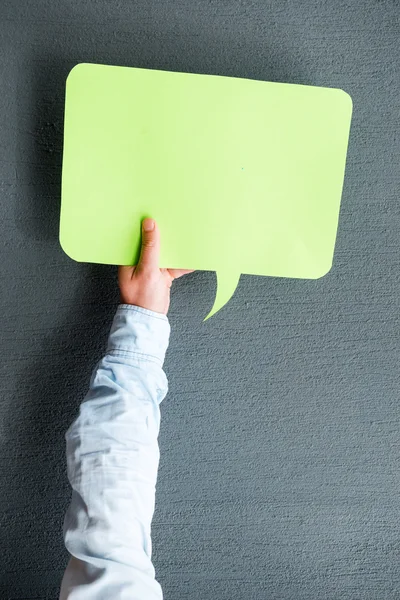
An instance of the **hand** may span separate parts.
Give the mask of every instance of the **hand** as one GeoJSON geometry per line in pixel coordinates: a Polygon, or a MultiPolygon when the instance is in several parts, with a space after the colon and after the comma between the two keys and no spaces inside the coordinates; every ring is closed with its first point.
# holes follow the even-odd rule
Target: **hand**
{"type": "Polygon", "coordinates": [[[140,259],[138,265],[133,267],[125,266],[119,266],[118,275],[121,299],[121,303],[134,305],[166,315],[168,311],[170,302],[170,290],[173,280],[194,270],[164,269],[159,268],[160,233],[156,222],[152,219],[147,218],[142,221],[142,242],[140,259]]]}

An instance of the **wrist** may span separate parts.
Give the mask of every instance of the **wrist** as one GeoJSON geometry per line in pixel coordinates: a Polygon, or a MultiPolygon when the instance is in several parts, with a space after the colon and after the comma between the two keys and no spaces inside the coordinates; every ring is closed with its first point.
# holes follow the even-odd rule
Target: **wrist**
{"type": "Polygon", "coordinates": [[[169,341],[170,325],[167,316],[145,308],[129,304],[120,304],[117,309],[113,322],[108,342],[108,353],[127,356],[131,355],[134,359],[147,360],[159,363],[162,367],[169,341]]]}
{"type": "Polygon", "coordinates": [[[168,311],[169,302],[163,302],[159,297],[155,300],[151,297],[146,297],[146,294],[139,296],[141,297],[133,296],[127,296],[121,293],[120,296],[120,305],[138,307],[160,315],[160,314],[166,316],[168,311]]]}
{"type": "Polygon", "coordinates": [[[166,314],[140,305],[122,301],[122,298],[118,306],[117,311],[131,310],[135,312],[168,321],[168,318],[166,314]]]}

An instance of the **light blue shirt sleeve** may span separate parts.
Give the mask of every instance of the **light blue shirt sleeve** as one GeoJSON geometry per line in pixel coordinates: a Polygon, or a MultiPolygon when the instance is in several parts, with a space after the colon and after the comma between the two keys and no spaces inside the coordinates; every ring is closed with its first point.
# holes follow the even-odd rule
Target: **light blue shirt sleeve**
{"type": "Polygon", "coordinates": [[[151,560],[151,524],[155,502],[155,490],[159,459],[158,437],[160,422],[159,404],[167,393],[168,385],[163,363],[169,340],[170,326],[166,316],[139,307],[121,304],[118,308],[112,326],[106,354],[96,367],[91,377],[89,390],[80,407],[79,414],[66,433],[68,477],[72,488],[72,499],[64,520],[64,538],[66,547],[71,556],[61,584],[60,600],[162,600],[162,594],[151,560]]]}

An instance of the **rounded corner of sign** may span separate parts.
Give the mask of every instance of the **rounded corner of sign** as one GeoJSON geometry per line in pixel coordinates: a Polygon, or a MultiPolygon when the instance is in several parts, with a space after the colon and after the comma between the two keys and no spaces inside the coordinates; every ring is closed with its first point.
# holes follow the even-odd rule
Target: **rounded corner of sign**
{"type": "Polygon", "coordinates": [[[69,72],[66,79],[66,85],[70,85],[73,80],[76,76],[80,74],[80,72],[82,69],[86,70],[89,65],[89,63],[82,62],[75,65],[69,72]]]}
{"type": "Polygon", "coordinates": [[[343,97],[345,101],[349,108],[350,112],[351,113],[353,109],[353,100],[350,94],[344,90],[340,88],[337,88],[337,90],[343,97]]]}
{"type": "Polygon", "coordinates": [[[333,262],[330,262],[328,265],[322,266],[322,268],[314,274],[311,278],[316,280],[324,277],[331,271],[333,264],[333,262]]]}
{"type": "Polygon", "coordinates": [[[59,241],[61,248],[66,255],[70,258],[76,262],[82,262],[74,253],[69,246],[67,241],[62,231],[63,230],[60,230],[59,239],[59,241]]]}

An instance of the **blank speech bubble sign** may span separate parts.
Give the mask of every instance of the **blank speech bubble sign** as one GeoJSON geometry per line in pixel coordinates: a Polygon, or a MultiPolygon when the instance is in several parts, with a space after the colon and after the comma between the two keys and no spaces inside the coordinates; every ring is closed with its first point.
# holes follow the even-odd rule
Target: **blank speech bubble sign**
{"type": "Polygon", "coordinates": [[[73,68],[67,79],[66,93],[60,240],[64,252],[77,261],[110,264],[135,265],[140,253],[140,222],[146,215],[157,219],[162,237],[160,267],[217,271],[217,292],[214,306],[206,319],[219,310],[233,294],[241,273],[296,278],[320,278],[332,267],[352,110],[351,96],[339,89],[267,82],[227,77],[182,73],[82,63],[73,68]]]}

